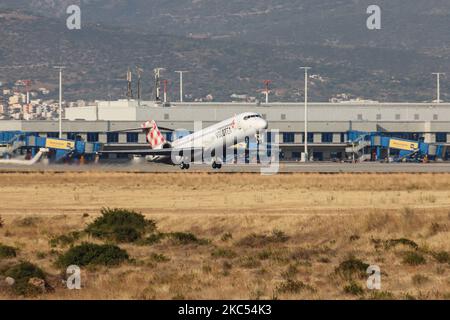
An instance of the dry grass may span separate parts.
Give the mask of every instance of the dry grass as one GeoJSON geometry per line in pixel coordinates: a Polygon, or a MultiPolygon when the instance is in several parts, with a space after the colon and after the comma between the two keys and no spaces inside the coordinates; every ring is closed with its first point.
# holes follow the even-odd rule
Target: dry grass
{"type": "MultiPolygon", "coordinates": [[[[363,295],[353,295],[343,290],[350,282],[334,272],[337,266],[350,257],[381,266],[383,295],[400,298],[450,299],[450,264],[434,258],[436,252],[450,252],[450,176],[443,174],[341,174],[335,175],[301,174],[268,177],[249,174],[138,174],[90,173],[0,174],[0,214],[5,222],[0,231],[0,243],[20,248],[15,259],[1,260],[0,264],[18,260],[30,260],[55,277],[62,271],[53,265],[58,253],[66,250],[59,247],[52,251],[48,241],[51,237],[82,229],[97,216],[102,206],[136,209],[157,222],[162,232],[186,231],[212,241],[206,245],[180,245],[166,240],[152,246],[122,245],[134,260],[114,268],[98,267],[82,269],[83,290],[70,291],[55,283],[56,290],[38,298],[87,299],[170,299],[174,298],[253,299],[321,299],[378,297],[365,288],[365,279],[353,279],[365,289],[363,295]],[[404,254],[414,249],[403,244],[388,247],[379,244],[391,239],[408,238],[419,245],[418,252],[425,257],[425,264],[411,265],[404,263],[404,254]]],[[[14,298],[1,290],[0,298],[14,298]]],[[[84,238],[78,241],[100,241],[84,238]]]]}

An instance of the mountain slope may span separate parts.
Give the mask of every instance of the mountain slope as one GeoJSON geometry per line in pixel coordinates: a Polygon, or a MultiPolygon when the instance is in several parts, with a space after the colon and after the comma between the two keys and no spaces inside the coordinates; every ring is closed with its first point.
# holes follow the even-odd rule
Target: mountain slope
{"type": "Polygon", "coordinates": [[[370,33],[365,26],[367,17],[366,10],[369,5],[374,4],[372,0],[242,0],[170,0],[76,0],[2,0],[0,8],[16,8],[29,10],[50,16],[62,17],[68,5],[78,3],[82,8],[83,21],[142,30],[154,34],[158,33],[182,35],[197,34],[204,34],[214,37],[224,37],[254,42],[293,44],[309,43],[360,46],[369,46],[423,50],[446,48],[450,40],[448,29],[450,25],[450,2],[446,0],[408,0],[407,4],[403,1],[379,0],[374,3],[382,7],[382,30],[370,33]]]}
{"type": "Polygon", "coordinates": [[[311,95],[314,100],[327,101],[332,95],[343,92],[379,100],[429,100],[434,91],[434,83],[429,72],[450,66],[449,59],[445,57],[436,57],[407,50],[382,48],[326,46],[320,44],[274,45],[247,43],[237,40],[196,40],[179,36],[159,35],[110,27],[85,24],[80,31],[67,31],[64,19],[48,18],[12,11],[0,12],[0,81],[6,82],[22,78],[29,78],[50,84],[57,84],[57,73],[50,66],[61,63],[67,66],[65,73],[66,97],[73,99],[123,97],[126,89],[124,77],[127,68],[139,65],[145,69],[143,81],[145,98],[150,98],[152,82],[151,70],[155,67],[165,67],[169,69],[162,75],[171,82],[171,92],[175,93],[178,80],[174,70],[187,69],[192,72],[186,76],[186,92],[192,93],[195,98],[211,94],[218,100],[228,100],[231,93],[247,93],[257,96],[263,79],[272,79],[279,94],[278,100],[300,100],[299,89],[303,84],[303,78],[298,66],[309,65],[313,67],[313,73],[320,75],[324,80],[311,80],[311,95]]]}

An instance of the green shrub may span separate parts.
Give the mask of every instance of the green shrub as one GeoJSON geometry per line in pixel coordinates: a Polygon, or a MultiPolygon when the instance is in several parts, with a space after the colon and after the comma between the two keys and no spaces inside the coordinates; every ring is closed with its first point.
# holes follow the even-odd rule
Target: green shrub
{"type": "Polygon", "coordinates": [[[312,292],[316,291],[313,287],[298,280],[288,279],[278,285],[277,290],[280,293],[291,293],[293,294],[298,293],[304,290],[308,290],[312,292]]]}
{"type": "Polygon", "coordinates": [[[386,241],[385,246],[387,249],[397,246],[398,244],[402,244],[403,245],[408,246],[414,249],[418,249],[418,244],[413,241],[409,239],[404,238],[401,238],[397,239],[390,239],[386,241]]]}
{"type": "Polygon", "coordinates": [[[184,245],[191,244],[198,244],[202,245],[207,244],[210,242],[208,240],[204,239],[197,238],[194,234],[190,233],[182,232],[176,232],[172,233],[165,234],[176,243],[184,245]]]}
{"type": "Polygon", "coordinates": [[[256,234],[254,233],[241,239],[238,243],[238,245],[242,246],[255,247],[261,247],[269,244],[286,242],[289,238],[283,231],[275,230],[269,235],[261,234],[256,234]]]}
{"type": "Polygon", "coordinates": [[[403,259],[403,263],[408,265],[415,266],[427,263],[425,257],[421,254],[415,251],[409,251],[405,253],[404,254],[403,259]]]}
{"type": "Polygon", "coordinates": [[[37,217],[26,217],[17,221],[17,225],[20,227],[32,227],[36,225],[37,223],[41,221],[41,219],[37,217]]]}
{"type": "Polygon", "coordinates": [[[348,285],[344,286],[344,292],[348,294],[359,296],[364,294],[364,290],[363,287],[354,281],[351,281],[348,285]]]}
{"type": "Polygon", "coordinates": [[[123,209],[115,209],[103,208],[101,211],[102,216],[99,217],[86,227],[86,232],[95,237],[120,242],[134,242],[140,239],[142,239],[145,234],[156,232],[156,223],[152,220],[148,220],[141,214],[134,211],[123,209]]]}
{"type": "Polygon", "coordinates": [[[373,239],[372,237],[371,241],[375,246],[375,248],[379,249],[380,247],[386,249],[390,249],[397,246],[398,245],[402,245],[407,246],[413,249],[417,250],[419,247],[417,243],[411,240],[406,238],[392,239],[385,240],[379,239],[373,239]]]}
{"type": "Polygon", "coordinates": [[[126,251],[114,245],[107,244],[101,245],[90,243],[82,243],[82,244],[71,248],[57,259],[57,265],[61,267],[66,267],[70,265],[84,266],[91,265],[101,265],[110,266],[117,265],[129,259],[129,257],[126,251]]]}
{"type": "Polygon", "coordinates": [[[141,245],[152,245],[160,242],[166,235],[163,233],[156,232],[151,234],[144,239],[140,240],[139,243],[141,245]]]}
{"type": "Polygon", "coordinates": [[[76,231],[75,231],[66,235],[62,235],[54,237],[49,240],[49,243],[51,247],[61,246],[65,247],[66,246],[72,245],[78,240],[79,240],[82,235],[82,232],[76,231]]]}
{"type": "Polygon", "coordinates": [[[444,251],[438,251],[440,252],[435,252],[432,254],[434,258],[435,259],[440,263],[446,263],[450,264],[450,254],[448,252],[444,251]]]}
{"type": "Polygon", "coordinates": [[[11,258],[16,257],[17,253],[17,249],[13,247],[1,244],[0,245],[0,258],[11,258]]]}
{"type": "Polygon", "coordinates": [[[16,294],[21,295],[27,295],[25,296],[34,295],[40,293],[39,289],[33,286],[28,283],[29,279],[33,278],[37,278],[41,279],[45,281],[46,277],[44,272],[40,268],[33,264],[29,262],[21,262],[9,268],[4,272],[4,276],[14,278],[15,282],[13,286],[13,290],[16,294]]]}
{"type": "Polygon", "coordinates": [[[366,277],[366,271],[369,266],[369,264],[365,263],[358,259],[354,258],[350,258],[350,259],[344,261],[340,263],[340,265],[336,268],[335,269],[335,273],[341,276],[342,278],[347,279],[353,279],[353,277],[362,278],[366,277]]]}

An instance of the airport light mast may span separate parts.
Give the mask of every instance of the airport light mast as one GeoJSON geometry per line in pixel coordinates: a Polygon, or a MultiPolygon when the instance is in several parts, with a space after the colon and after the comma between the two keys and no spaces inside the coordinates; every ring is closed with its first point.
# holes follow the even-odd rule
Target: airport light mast
{"type": "Polygon", "coordinates": [[[154,69],[155,85],[155,89],[156,95],[155,99],[156,101],[160,101],[161,96],[160,98],[161,82],[161,71],[164,71],[165,69],[166,68],[161,68],[159,67],[154,69]]]}
{"type": "Polygon", "coordinates": [[[54,68],[59,70],[59,139],[62,139],[62,70],[66,68],[63,66],[54,66],[54,68]]]}
{"type": "Polygon", "coordinates": [[[270,90],[269,86],[272,81],[270,80],[264,80],[265,88],[265,92],[266,102],[264,103],[268,104],[269,102],[269,96],[270,90]]]}
{"type": "Polygon", "coordinates": [[[440,77],[441,75],[445,75],[445,73],[433,73],[433,75],[436,75],[437,79],[437,103],[439,104],[441,102],[440,97],[440,77]]]}
{"type": "Polygon", "coordinates": [[[140,107],[141,103],[141,75],[143,71],[143,69],[138,66],[136,66],[137,76],[138,76],[137,89],[137,94],[138,104],[140,107]]]}
{"type": "Polygon", "coordinates": [[[187,73],[189,71],[175,71],[175,73],[179,73],[180,77],[180,102],[183,102],[183,73],[187,73]]]}
{"type": "Polygon", "coordinates": [[[306,162],[309,160],[308,149],[308,98],[308,70],[312,68],[310,67],[300,67],[300,69],[304,69],[305,75],[305,81],[304,79],[305,84],[305,88],[304,113],[304,153],[305,157],[304,161],[306,162]]]}

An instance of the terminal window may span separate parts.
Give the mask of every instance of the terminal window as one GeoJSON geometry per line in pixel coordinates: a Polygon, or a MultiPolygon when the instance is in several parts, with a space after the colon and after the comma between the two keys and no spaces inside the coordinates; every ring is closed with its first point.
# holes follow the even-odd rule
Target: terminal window
{"type": "Polygon", "coordinates": [[[127,133],[127,143],[137,143],[138,141],[138,135],[140,134],[133,132],[131,133],[127,133]]]}
{"type": "Polygon", "coordinates": [[[291,132],[284,132],[283,135],[283,142],[286,143],[294,143],[295,139],[295,133],[291,132]]]}
{"type": "Polygon", "coordinates": [[[48,132],[47,135],[48,138],[59,138],[59,133],[57,132],[48,132]]]}
{"type": "Polygon", "coordinates": [[[117,133],[113,133],[109,132],[111,133],[107,133],[107,143],[118,143],[119,138],[119,134],[117,133]]]}
{"type": "Polygon", "coordinates": [[[420,115],[419,114],[415,114],[414,116],[414,120],[419,120],[420,119],[420,115]]]}
{"type": "Polygon", "coordinates": [[[286,120],[286,114],[281,114],[281,120],[286,120]]]}
{"type": "Polygon", "coordinates": [[[165,113],[164,116],[164,120],[169,120],[169,114],[165,113]]]}
{"type": "Polygon", "coordinates": [[[443,132],[439,133],[436,133],[436,142],[439,143],[446,143],[447,141],[447,133],[442,133],[443,132]]]}
{"type": "Polygon", "coordinates": [[[434,121],[438,120],[438,114],[434,114],[433,116],[433,120],[436,120],[434,121]]]}
{"type": "Polygon", "coordinates": [[[89,132],[87,135],[87,141],[90,142],[98,142],[99,140],[99,133],[89,132]]]}
{"type": "Polygon", "coordinates": [[[67,139],[70,140],[76,140],[77,135],[78,134],[74,132],[71,132],[67,133],[67,139]]]}
{"type": "Polygon", "coordinates": [[[363,120],[363,115],[362,114],[358,114],[357,117],[358,120],[363,120]]]}
{"type": "Polygon", "coordinates": [[[314,133],[308,133],[307,139],[308,143],[313,143],[314,141],[314,133]]]}
{"type": "Polygon", "coordinates": [[[333,134],[331,133],[322,133],[322,142],[325,143],[332,143],[333,141],[333,134]]]}
{"type": "Polygon", "coordinates": [[[377,120],[381,120],[382,119],[382,115],[381,114],[377,114],[376,117],[377,120]]]}
{"type": "Polygon", "coordinates": [[[400,120],[401,119],[401,115],[400,114],[396,114],[395,117],[396,120],[400,120]]]}

